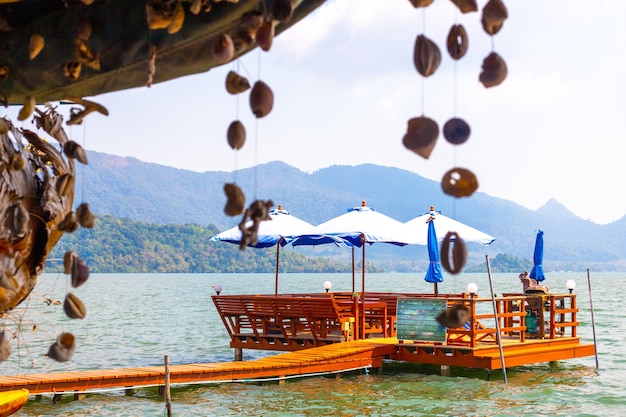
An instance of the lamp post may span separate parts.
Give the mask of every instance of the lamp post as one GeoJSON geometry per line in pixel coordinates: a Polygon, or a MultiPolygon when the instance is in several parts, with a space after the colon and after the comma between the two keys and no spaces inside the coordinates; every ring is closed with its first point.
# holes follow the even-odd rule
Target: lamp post
{"type": "Polygon", "coordinates": [[[477,293],[478,288],[476,283],[469,283],[467,286],[467,292],[469,293],[470,297],[470,298],[474,298],[476,293],[477,293]]]}
{"type": "Polygon", "coordinates": [[[217,283],[213,285],[212,285],[217,295],[221,295],[220,294],[222,290],[223,289],[221,284],[217,283]]]}
{"type": "Polygon", "coordinates": [[[575,281],[570,279],[566,283],[566,287],[569,291],[570,295],[572,293],[576,286],[576,285],[575,281]]]}
{"type": "Polygon", "coordinates": [[[332,283],[328,280],[323,283],[323,287],[327,293],[328,292],[332,287],[332,283]]]}

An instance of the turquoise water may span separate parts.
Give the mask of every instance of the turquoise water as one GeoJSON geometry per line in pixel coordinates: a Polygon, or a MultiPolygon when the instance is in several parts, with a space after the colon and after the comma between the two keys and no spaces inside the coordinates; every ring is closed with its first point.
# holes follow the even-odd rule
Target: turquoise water
{"type": "MultiPolygon", "coordinates": [[[[172,388],[172,409],[176,416],[502,416],[621,416],[626,414],[626,349],[622,341],[626,330],[626,314],[621,306],[619,293],[624,280],[624,274],[592,274],[591,279],[600,367],[596,373],[594,357],[508,369],[508,384],[504,384],[501,372],[452,368],[449,376],[441,376],[438,368],[416,364],[386,363],[383,374],[354,373],[291,379],[281,386],[275,382],[260,383],[210,384],[172,388]]],[[[162,365],[164,355],[169,355],[171,364],[233,360],[233,352],[228,346],[229,340],[209,296],[214,293],[210,285],[220,282],[224,293],[274,293],[274,274],[95,274],[80,288],[72,289],[63,274],[45,274],[29,299],[3,321],[13,332],[21,322],[20,343],[14,345],[12,358],[0,365],[3,375],[155,365],[162,365]],[[75,334],[78,345],[74,358],[68,363],[57,363],[43,356],[57,335],[65,330],[75,334]],[[67,291],[72,291],[82,299],[88,310],[86,320],[66,319],[61,305],[46,303],[46,299],[63,301],[67,291]]],[[[130,393],[119,391],[93,393],[76,402],[68,395],[52,405],[50,396],[32,397],[17,416],[165,416],[165,404],[156,387],[137,389],[130,393]]],[[[587,274],[555,273],[549,275],[546,282],[554,292],[565,292],[565,281],[573,278],[577,283],[580,328],[579,333],[586,342],[593,342],[587,274]]],[[[351,274],[283,274],[280,278],[279,292],[305,292],[322,291],[322,284],[326,279],[333,283],[332,290],[351,291],[351,274]]],[[[422,274],[366,274],[366,289],[374,291],[399,291],[430,292],[433,284],[424,283],[422,274]]],[[[462,274],[457,276],[446,276],[440,287],[441,292],[463,292],[469,282],[477,282],[480,296],[490,296],[487,274],[462,274]]],[[[519,291],[521,287],[516,274],[493,274],[495,293],[519,291]]],[[[244,351],[244,360],[269,355],[275,352],[244,351]]]]}

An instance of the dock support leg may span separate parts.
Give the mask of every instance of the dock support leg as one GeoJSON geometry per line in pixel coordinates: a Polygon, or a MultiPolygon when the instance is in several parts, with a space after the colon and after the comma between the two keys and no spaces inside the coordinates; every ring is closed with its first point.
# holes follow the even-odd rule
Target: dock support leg
{"type": "Polygon", "coordinates": [[[75,392],[74,395],[74,399],[75,401],[84,399],[86,398],[86,394],[81,392],[75,392]]]}
{"type": "Polygon", "coordinates": [[[241,348],[236,348],[235,347],[234,352],[235,361],[243,361],[243,349],[241,348]]]}
{"type": "Polygon", "coordinates": [[[448,365],[441,365],[441,375],[444,376],[450,376],[450,366],[448,365]]]}
{"type": "Polygon", "coordinates": [[[55,404],[59,402],[62,396],[62,394],[58,393],[56,394],[54,394],[52,399],[52,403],[55,404]]]}
{"type": "Polygon", "coordinates": [[[284,386],[286,383],[285,375],[283,375],[278,378],[280,378],[279,381],[279,386],[284,386]]]}

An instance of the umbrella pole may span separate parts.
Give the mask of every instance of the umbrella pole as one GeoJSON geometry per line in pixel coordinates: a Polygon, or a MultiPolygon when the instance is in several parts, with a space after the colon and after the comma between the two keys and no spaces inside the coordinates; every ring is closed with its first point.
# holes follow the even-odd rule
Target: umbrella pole
{"type": "Polygon", "coordinates": [[[435,297],[438,297],[439,296],[438,289],[438,283],[436,282],[432,283],[434,284],[434,293],[435,297]]]}
{"type": "Polygon", "coordinates": [[[587,269],[587,274],[589,294],[590,307],[592,324],[593,335],[594,343],[595,358],[596,366],[596,371],[598,370],[599,366],[597,349],[596,332],[593,307],[592,298],[591,284],[590,275],[590,271],[591,270],[587,269]]]}
{"type": "Polygon", "coordinates": [[[361,331],[360,335],[362,339],[365,339],[365,312],[364,308],[365,298],[365,247],[364,236],[362,236],[362,284],[361,307],[361,331]]]}
{"type": "Polygon", "coordinates": [[[282,235],[277,244],[276,260],[275,271],[275,295],[279,294],[278,293],[278,284],[279,264],[279,258],[280,244],[282,239],[282,235]]]}
{"type": "Polygon", "coordinates": [[[354,247],[353,245],[351,249],[352,251],[352,292],[354,295],[355,289],[355,258],[354,247]]]}
{"type": "Polygon", "coordinates": [[[486,255],[486,261],[490,286],[492,301],[495,323],[497,344],[498,344],[500,356],[502,372],[503,372],[504,383],[507,384],[507,376],[505,363],[502,344],[500,330],[499,319],[497,314],[497,310],[495,296],[493,289],[492,275],[491,272],[490,260],[488,255],[486,255]]]}

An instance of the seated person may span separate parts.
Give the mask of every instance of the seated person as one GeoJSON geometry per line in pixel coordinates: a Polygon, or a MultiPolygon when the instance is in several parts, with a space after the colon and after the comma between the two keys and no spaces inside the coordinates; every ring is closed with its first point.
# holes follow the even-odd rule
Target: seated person
{"type": "Polygon", "coordinates": [[[528,276],[529,275],[528,271],[525,271],[519,275],[519,278],[523,286],[523,292],[526,292],[529,288],[536,287],[538,282],[534,279],[533,279],[528,276]]]}

